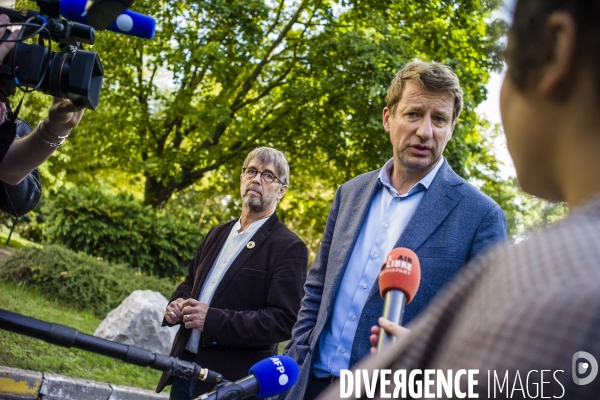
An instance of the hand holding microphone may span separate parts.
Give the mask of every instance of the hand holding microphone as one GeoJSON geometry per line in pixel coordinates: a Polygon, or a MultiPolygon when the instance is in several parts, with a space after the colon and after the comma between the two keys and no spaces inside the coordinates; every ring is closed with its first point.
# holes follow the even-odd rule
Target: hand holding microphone
{"type": "Polygon", "coordinates": [[[380,332],[384,331],[388,334],[396,338],[396,340],[402,338],[407,335],[412,331],[400,325],[394,323],[382,317],[378,318],[378,325],[372,326],[371,329],[370,341],[371,345],[370,354],[372,355],[376,355],[378,351],[377,347],[379,339],[380,332]]]}
{"type": "Polygon", "coordinates": [[[294,359],[290,357],[282,355],[274,355],[259,362],[250,368],[248,376],[235,382],[230,382],[218,385],[217,389],[209,393],[204,394],[197,398],[203,400],[217,400],[226,399],[231,400],[242,399],[254,395],[259,398],[266,398],[278,395],[290,389],[297,381],[299,374],[299,369],[298,365],[294,359]]]}
{"type": "MultiPolygon", "coordinates": [[[[388,324],[387,328],[391,333],[386,331],[386,326],[378,330],[377,352],[395,341],[397,337],[393,333],[402,333],[408,330],[399,326],[402,323],[405,305],[409,303],[415,296],[419,287],[420,283],[421,274],[419,261],[417,256],[412,250],[405,248],[395,248],[388,255],[379,276],[379,281],[380,293],[384,300],[384,307],[382,317],[398,327],[388,324]]],[[[376,333],[378,329],[372,329],[372,333],[376,333]]]]}

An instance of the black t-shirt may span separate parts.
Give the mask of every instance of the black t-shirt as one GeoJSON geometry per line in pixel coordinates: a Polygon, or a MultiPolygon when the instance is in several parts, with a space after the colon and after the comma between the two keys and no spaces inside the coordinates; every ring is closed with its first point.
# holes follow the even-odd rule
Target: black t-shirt
{"type": "MultiPolygon", "coordinates": [[[[37,204],[41,196],[42,188],[39,181],[40,177],[37,167],[21,182],[16,185],[10,185],[0,180],[0,210],[5,212],[14,216],[21,216],[32,210],[37,204]]],[[[32,130],[30,125],[24,121],[17,119],[17,137],[23,137],[28,135],[32,130]]]]}

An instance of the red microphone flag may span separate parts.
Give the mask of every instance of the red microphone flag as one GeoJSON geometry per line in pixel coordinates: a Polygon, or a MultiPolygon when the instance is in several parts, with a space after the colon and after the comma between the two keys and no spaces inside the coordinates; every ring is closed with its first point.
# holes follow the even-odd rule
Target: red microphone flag
{"type": "Polygon", "coordinates": [[[417,255],[411,250],[407,248],[394,248],[388,255],[379,275],[380,295],[385,299],[385,293],[390,290],[400,290],[406,295],[406,305],[413,299],[420,285],[421,273],[419,260],[417,255]]]}

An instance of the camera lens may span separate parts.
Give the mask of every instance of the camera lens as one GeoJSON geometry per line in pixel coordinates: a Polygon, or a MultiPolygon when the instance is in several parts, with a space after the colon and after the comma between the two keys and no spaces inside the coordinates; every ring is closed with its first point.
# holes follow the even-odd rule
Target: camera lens
{"type": "Polygon", "coordinates": [[[68,91],[69,73],[72,56],[65,53],[53,53],[51,56],[48,78],[47,93],[53,96],[65,98],[68,96],[68,91]]]}
{"type": "Polygon", "coordinates": [[[103,78],[103,67],[97,53],[88,51],[78,50],[73,54],[50,51],[44,46],[22,43],[17,43],[15,47],[5,58],[2,64],[11,68],[18,85],[33,88],[37,88],[43,93],[58,97],[67,98],[84,107],[95,110],[98,104],[103,78]]]}

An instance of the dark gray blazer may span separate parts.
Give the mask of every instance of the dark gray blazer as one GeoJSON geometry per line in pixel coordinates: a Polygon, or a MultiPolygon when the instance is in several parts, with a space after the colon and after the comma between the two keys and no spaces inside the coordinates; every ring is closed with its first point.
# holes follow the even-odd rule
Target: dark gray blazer
{"type": "MultiPolygon", "coordinates": [[[[503,211],[496,203],[456,174],[445,161],[439,170],[411,219],[394,247],[405,247],[415,251],[419,258],[422,276],[418,293],[405,310],[405,322],[409,321],[425,308],[438,291],[453,277],[468,260],[494,243],[506,241],[506,221],[503,211]]],[[[311,374],[314,361],[312,355],[324,326],[329,320],[340,283],[372,201],[380,185],[378,178],[380,169],[359,176],[345,183],[339,188],[329,214],[321,247],[310,270],[304,287],[305,293],[300,311],[285,353],[298,361],[301,371],[298,382],[284,397],[288,399],[302,399],[311,374]]],[[[361,315],[352,350],[350,364],[354,364],[369,354],[370,345],[369,338],[371,326],[376,325],[383,309],[383,302],[379,293],[379,284],[375,282],[361,315]]]]}

